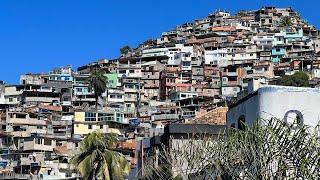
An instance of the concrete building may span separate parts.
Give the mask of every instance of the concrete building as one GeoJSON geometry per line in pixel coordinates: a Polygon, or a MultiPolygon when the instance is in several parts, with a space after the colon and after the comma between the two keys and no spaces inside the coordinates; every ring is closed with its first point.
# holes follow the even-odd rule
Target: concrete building
{"type": "Polygon", "coordinates": [[[229,127],[243,128],[240,122],[242,121],[251,125],[259,118],[267,120],[273,118],[277,118],[283,120],[287,122],[292,122],[296,119],[298,119],[299,123],[304,124],[310,126],[315,126],[319,123],[320,111],[318,107],[320,104],[320,89],[314,88],[291,87],[281,86],[273,86],[267,85],[260,88],[252,93],[241,99],[236,103],[230,106],[227,115],[227,123],[229,127]]]}

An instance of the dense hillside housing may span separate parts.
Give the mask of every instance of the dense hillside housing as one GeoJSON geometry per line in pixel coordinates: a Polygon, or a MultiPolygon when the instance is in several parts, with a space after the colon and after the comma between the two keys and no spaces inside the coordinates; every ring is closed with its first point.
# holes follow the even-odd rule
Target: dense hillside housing
{"type": "MultiPolygon", "coordinates": [[[[304,71],[309,75],[310,87],[320,87],[320,36],[317,29],[300,18],[299,14],[290,8],[264,7],[258,10],[242,11],[234,15],[221,10],[211,13],[206,17],[182,24],[162,34],[156,39],[149,39],[135,48],[130,48],[117,59],[101,59],[74,69],[70,66],[60,67],[43,74],[32,73],[21,75],[19,85],[0,84],[0,108],[1,113],[0,140],[1,155],[0,166],[4,173],[0,173],[3,178],[35,177],[50,178],[62,178],[77,177],[76,172],[69,166],[70,157],[79,150],[79,144],[86,135],[94,131],[116,134],[119,139],[118,150],[124,153],[135,169],[148,153],[140,152],[151,150],[156,138],[163,134],[165,125],[174,123],[199,124],[207,124],[218,127],[228,124],[237,128],[238,112],[243,111],[242,107],[255,105],[240,104],[250,101],[249,95],[255,98],[265,91],[255,88],[269,84],[273,84],[284,75],[290,75],[298,71],[304,71]],[[88,83],[88,79],[93,68],[104,73],[107,83],[107,91],[96,101],[93,90],[88,83]],[[230,123],[226,123],[228,107],[232,109],[229,112],[230,123]],[[94,109],[97,102],[98,110],[94,109]]],[[[251,113],[244,113],[250,121],[255,117],[248,117],[251,113]]],[[[313,89],[305,92],[315,92],[313,89]]]]}

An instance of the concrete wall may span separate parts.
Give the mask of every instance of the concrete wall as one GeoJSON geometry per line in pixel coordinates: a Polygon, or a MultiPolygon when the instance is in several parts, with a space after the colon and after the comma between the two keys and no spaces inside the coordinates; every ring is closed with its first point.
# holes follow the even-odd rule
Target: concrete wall
{"type": "Polygon", "coordinates": [[[244,115],[246,121],[250,126],[257,118],[268,119],[273,117],[281,119],[285,119],[285,115],[288,122],[292,122],[296,118],[297,112],[301,112],[302,116],[302,120],[304,124],[312,126],[316,126],[320,120],[320,89],[310,88],[291,87],[279,86],[263,86],[251,97],[245,100],[239,104],[233,107],[231,107],[227,114],[228,127],[233,123],[235,123],[235,127],[239,127],[238,126],[237,122],[240,116],[244,115]]]}

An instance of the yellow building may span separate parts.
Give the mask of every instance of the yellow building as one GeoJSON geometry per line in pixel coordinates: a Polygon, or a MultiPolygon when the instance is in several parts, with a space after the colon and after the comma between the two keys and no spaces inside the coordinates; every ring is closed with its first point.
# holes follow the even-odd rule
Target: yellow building
{"type": "Polygon", "coordinates": [[[77,135],[82,135],[80,136],[86,135],[94,131],[98,131],[97,130],[103,133],[107,133],[108,129],[108,124],[107,126],[106,122],[101,121],[97,121],[100,120],[96,117],[97,115],[97,113],[85,112],[75,112],[74,129],[74,134],[77,135]]]}
{"type": "Polygon", "coordinates": [[[95,131],[99,131],[102,133],[109,133],[121,135],[120,131],[118,129],[110,128],[109,127],[107,123],[110,122],[114,122],[116,118],[116,114],[112,113],[106,113],[86,112],[75,112],[74,127],[74,135],[79,135],[82,137],[86,135],[95,131]]]}

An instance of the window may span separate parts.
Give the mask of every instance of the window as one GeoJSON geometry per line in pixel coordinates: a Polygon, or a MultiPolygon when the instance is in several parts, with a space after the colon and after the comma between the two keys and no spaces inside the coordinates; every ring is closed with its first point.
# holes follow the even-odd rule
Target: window
{"type": "Polygon", "coordinates": [[[9,102],[13,102],[13,98],[9,98],[9,102]]]}
{"type": "Polygon", "coordinates": [[[26,116],[28,115],[24,114],[16,114],[16,118],[25,119],[26,119],[26,116]]]}
{"type": "Polygon", "coordinates": [[[96,121],[96,113],[92,112],[86,112],[85,115],[85,121],[96,121]]]}
{"type": "Polygon", "coordinates": [[[252,52],[250,55],[251,56],[253,56],[252,52]]]}
{"type": "Polygon", "coordinates": [[[88,129],[92,129],[92,125],[88,125],[88,129]]]}
{"type": "Polygon", "coordinates": [[[49,139],[44,139],[44,145],[51,145],[52,143],[53,142],[49,139]]]}
{"type": "Polygon", "coordinates": [[[42,139],[36,139],[36,144],[42,144],[42,139]]]}
{"type": "Polygon", "coordinates": [[[79,124],[76,124],[76,127],[79,127],[79,124]]]}
{"type": "Polygon", "coordinates": [[[114,121],[114,114],[100,113],[98,115],[98,121],[114,121]]]}
{"type": "Polygon", "coordinates": [[[103,129],[103,125],[100,125],[100,129],[103,129]]]}

